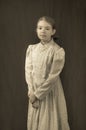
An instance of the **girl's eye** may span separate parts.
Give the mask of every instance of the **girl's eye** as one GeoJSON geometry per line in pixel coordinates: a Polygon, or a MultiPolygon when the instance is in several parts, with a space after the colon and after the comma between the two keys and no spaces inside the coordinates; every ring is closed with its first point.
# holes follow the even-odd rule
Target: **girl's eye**
{"type": "Polygon", "coordinates": [[[39,27],[37,28],[41,30],[42,28],[43,27],[39,27]]]}
{"type": "Polygon", "coordinates": [[[40,27],[39,29],[41,30],[43,28],[40,27]]]}
{"type": "Polygon", "coordinates": [[[46,28],[46,30],[49,30],[49,28],[46,28]]]}

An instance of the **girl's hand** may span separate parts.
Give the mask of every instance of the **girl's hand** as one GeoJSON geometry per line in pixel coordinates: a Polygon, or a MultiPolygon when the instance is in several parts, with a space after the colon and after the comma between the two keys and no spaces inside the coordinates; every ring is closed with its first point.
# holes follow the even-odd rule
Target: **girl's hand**
{"type": "Polygon", "coordinates": [[[39,109],[40,102],[41,101],[37,100],[32,104],[33,107],[37,109],[38,107],[39,109]]]}
{"type": "Polygon", "coordinates": [[[30,91],[28,94],[30,101],[32,104],[37,100],[36,96],[35,96],[33,91],[30,91]]]}

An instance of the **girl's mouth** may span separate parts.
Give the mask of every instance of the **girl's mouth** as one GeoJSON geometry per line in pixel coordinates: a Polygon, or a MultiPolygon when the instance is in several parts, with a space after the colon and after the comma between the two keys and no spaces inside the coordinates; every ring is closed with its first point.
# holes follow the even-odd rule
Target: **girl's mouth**
{"type": "Polygon", "coordinates": [[[42,37],[46,37],[46,35],[39,35],[42,37]]]}

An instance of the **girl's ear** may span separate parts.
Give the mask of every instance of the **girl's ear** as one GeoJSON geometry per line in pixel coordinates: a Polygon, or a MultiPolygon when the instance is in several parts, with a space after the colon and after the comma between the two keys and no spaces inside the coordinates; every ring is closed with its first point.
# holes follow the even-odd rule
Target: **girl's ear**
{"type": "Polygon", "coordinates": [[[56,33],[56,29],[53,29],[52,35],[54,35],[56,33]]]}

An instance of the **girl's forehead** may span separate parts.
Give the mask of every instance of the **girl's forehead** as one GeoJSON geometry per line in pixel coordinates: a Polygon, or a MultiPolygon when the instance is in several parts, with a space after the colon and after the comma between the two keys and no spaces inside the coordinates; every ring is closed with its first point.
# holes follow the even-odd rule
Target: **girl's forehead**
{"type": "Polygon", "coordinates": [[[48,26],[52,27],[50,23],[45,20],[42,20],[38,21],[37,25],[40,26],[48,26]]]}

